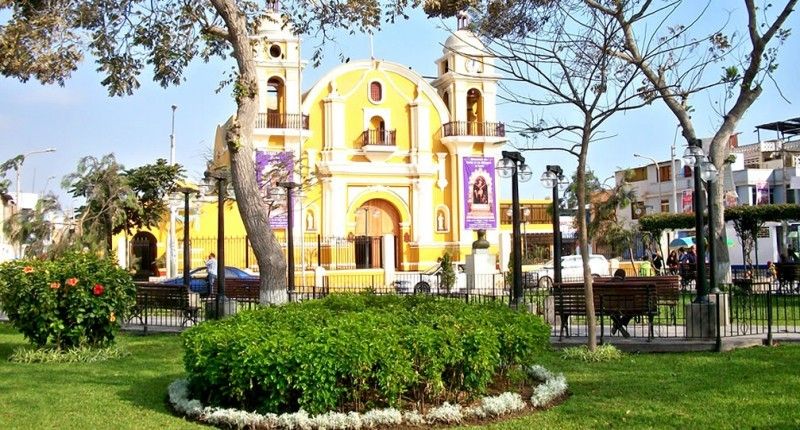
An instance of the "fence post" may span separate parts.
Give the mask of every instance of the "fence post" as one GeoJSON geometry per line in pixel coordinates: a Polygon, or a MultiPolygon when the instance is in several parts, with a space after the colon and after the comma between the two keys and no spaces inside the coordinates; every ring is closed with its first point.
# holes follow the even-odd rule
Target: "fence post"
{"type": "Polygon", "coordinates": [[[246,234],[244,243],[245,251],[245,268],[249,268],[250,267],[249,260],[249,235],[248,237],[246,234]]]}
{"type": "Polygon", "coordinates": [[[715,302],[716,310],[716,343],[715,347],[717,352],[721,352],[722,347],[721,338],[721,334],[722,326],[721,322],[720,293],[715,293],[716,297],[716,304],[715,302]]]}
{"type": "Polygon", "coordinates": [[[149,310],[148,295],[146,292],[144,295],[144,334],[147,334],[148,328],[148,314],[149,310]]]}
{"type": "Polygon", "coordinates": [[[321,235],[319,234],[317,234],[317,266],[321,266],[321,235]]]}
{"type": "Polygon", "coordinates": [[[604,311],[604,295],[600,294],[599,296],[600,300],[600,307],[599,311],[600,321],[600,329],[601,327],[600,335],[600,339],[599,344],[602,345],[604,344],[604,317],[603,319],[604,311]]]}
{"type": "Polygon", "coordinates": [[[767,345],[772,347],[773,342],[773,338],[772,327],[773,323],[772,302],[772,285],[769,285],[767,293],[767,316],[768,322],[767,345]]]}

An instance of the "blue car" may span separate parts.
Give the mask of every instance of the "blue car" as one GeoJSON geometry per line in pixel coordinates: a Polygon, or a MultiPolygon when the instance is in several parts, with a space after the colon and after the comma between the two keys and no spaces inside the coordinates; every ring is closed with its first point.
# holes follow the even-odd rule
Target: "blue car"
{"type": "MultiPolygon", "coordinates": [[[[208,276],[207,268],[203,267],[194,269],[189,272],[190,276],[190,291],[205,295],[209,293],[208,276]]],[[[233,280],[251,282],[257,286],[259,283],[259,277],[251,274],[239,268],[229,266],[225,268],[225,280],[233,280]]],[[[169,285],[182,286],[184,281],[182,276],[163,281],[162,284],[169,285]]]]}

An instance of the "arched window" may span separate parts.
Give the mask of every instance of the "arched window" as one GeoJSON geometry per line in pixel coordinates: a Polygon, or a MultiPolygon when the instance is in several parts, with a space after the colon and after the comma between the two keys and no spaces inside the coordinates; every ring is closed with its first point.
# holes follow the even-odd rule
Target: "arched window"
{"type": "Polygon", "coordinates": [[[370,85],[370,100],[373,102],[378,103],[382,101],[382,86],[380,82],[374,81],[370,85]]]}

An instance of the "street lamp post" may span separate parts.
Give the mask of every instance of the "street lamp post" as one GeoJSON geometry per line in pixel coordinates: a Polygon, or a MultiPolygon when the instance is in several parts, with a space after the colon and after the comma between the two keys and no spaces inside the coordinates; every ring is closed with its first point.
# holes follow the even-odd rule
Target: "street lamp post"
{"type": "Polygon", "coordinates": [[[287,204],[287,284],[290,295],[294,293],[294,277],[295,273],[294,260],[293,225],[293,190],[300,187],[301,184],[290,181],[276,183],[276,184],[286,190],[287,204]]]}
{"type": "MultiPolygon", "coordinates": [[[[224,270],[225,266],[224,225],[224,201],[227,175],[227,171],[217,170],[212,172],[208,171],[205,172],[206,179],[213,179],[217,181],[218,207],[217,258],[217,292],[215,302],[217,319],[222,316],[221,310],[225,300],[225,274],[224,270]]],[[[213,284],[208,287],[213,291],[213,284]]]]}
{"type": "Polygon", "coordinates": [[[706,184],[707,198],[708,224],[708,238],[709,270],[710,292],[716,294],[720,292],[716,284],[716,244],[714,238],[715,234],[714,227],[714,217],[713,204],[715,197],[715,188],[714,183],[717,179],[718,174],[716,167],[709,160],[704,160],[701,164],[701,177],[706,184]]]}
{"type": "Polygon", "coordinates": [[[702,148],[701,139],[695,139],[687,147],[684,153],[684,160],[686,164],[693,167],[694,184],[693,203],[695,214],[696,270],[696,296],[695,303],[708,303],[708,286],[706,282],[705,247],[703,213],[704,209],[702,182],[706,180],[709,193],[709,243],[711,247],[709,264],[711,268],[712,285],[714,285],[715,260],[716,256],[713,241],[713,213],[710,202],[713,197],[713,182],[717,176],[717,171],[714,165],[708,160],[702,148]]]}
{"type": "Polygon", "coordinates": [[[554,284],[560,284],[562,280],[561,275],[561,239],[559,215],[559,184],[564,181],[563,169],[557,165],[547,165],[546,170],[542,175],[540,179],[543,186],[552,189],[553,211],[552,219],[553,231],[553,240],[554,248],[553,255],[554,269],[553,280],[554,284]]]}
{"type": "Polygon", "coordinates": [[[502,157],[497,164],[497,168],[498,174],[502,177],[512,179],[512,229],[513,275],[513,302],[514,306],[518,306],[523,296],[522,285],[522,271],[521,264],[522,260],[521,256],[522,252],[520,230],[519,181],[526,182],[531,179],[532,173],[530,167],[525,163],[525,159],[518,151],[502,151],[502,157]]]}
{"type": "MultiPolygon", "coordinates": [[[[169,208],[168,245],[166,255],[167,253],[167,272],[169,277],[175,277],[177,270],[177,263],[176,259],[177,255],[176,222],[176,208],[170,201],[169,208]]],[[[175,145],[175,137],[174,130],[176,105],[171,106],[172,112],[170,142],[170,149],[169,164],[173,166],[176,162],[175,145]]]]}

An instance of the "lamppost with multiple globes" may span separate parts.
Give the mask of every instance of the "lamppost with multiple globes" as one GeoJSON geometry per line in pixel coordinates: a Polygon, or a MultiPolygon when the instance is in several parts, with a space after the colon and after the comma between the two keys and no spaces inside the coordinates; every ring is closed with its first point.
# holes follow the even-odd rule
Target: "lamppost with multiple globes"
{"type": "Polygon", "coordinates": [[[500,177],[512,179],[512,246],[513,258],[512,263],[513,285],[513,297],[512,302],[515,306],[519,304],[523,296],[522,285],[522,253],[520,227],[519,186],[519,181],[526,182],[531,179],[532,173],[530,167],[525,163],[525,159],[518,151],[502,151],[502,158],[498,160],[496,168],[500,177]]]}
{"type": "Polygon", "coordinates": [[[560,199],[559,198],[559,186],[567,184],[561,167],[557,165],[547,165],[545,171],[539,179],[544,187],[552,189],[553,211],[552,217],[553,233],[553,260],[554,266],[553,281],[555,285],[561,283],[561,255],[562,251],[559,214],[560,199]]]}
{"type": "MultiPolygon", "coordinates": [[[[687,146],[683,157],[686,164],[693,168],[694,183],[693,200],[693,206],[695,214],[696,278],[696,294],[695,303],[708,303],[708,289],[706,278],[704,226],[703,214],[704,209],[702,182],[706,182],[709,203],[714,200],[713,183],[717,178],[717,169],[707,158],[702,148],[702,141],[696,138],[687,146]]],[[[709,265],[711,269],[710,276],[714,292],[718,291],[714,283],[716,256],[713,237],[713,211],[710,203],[708,212],[709,224],[709,265]]]]}

